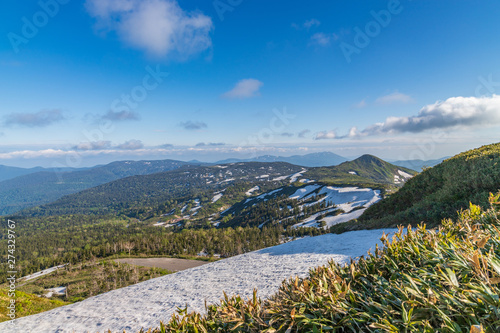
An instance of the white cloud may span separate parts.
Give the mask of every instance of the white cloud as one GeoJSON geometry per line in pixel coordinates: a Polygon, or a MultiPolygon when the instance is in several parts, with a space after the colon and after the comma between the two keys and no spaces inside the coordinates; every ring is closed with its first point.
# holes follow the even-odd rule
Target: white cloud
{"type": "Polygon", "coordinates": [[[51,110],[43,110],[38,112],[32,113],[13,113],[6,116],[4,122],[4,126],[10,126],[14,125],[26,127],[45,127],[61,121],[66,119],[63,115],[61,110],[55,109],[51,110]]]}
{"type": "Polygon", "coordinates": [[[356,138],[360,137],[360,134],[357,128],[358,127],[352,127],[349,132],[345,137],[350,138],[356,138]]]}
{"type": "Polygon", "coordinates": [[[308,129],[304,129],[306,130],[303,130],[298,133],[298,137],[301,138],[305,138],[311,131],[308,129]]]}
{"type": "Polygon", "coordinates": [[[259,89],[263,86],[263,82],[255,79],[244,79],[239,81],[233,89],[221,95],[226,98],[237,98],[242,99],[255,97],[260,95],[259,89]]]}
{"type": "Polygon", "coordinates": [[[144,148],[144,144],[139,140],[130,140],[120,144],[116,145],[112,145],[111,141],[103,141],[83,142],[73,147],[72,149],[80,151],[101,151],[113,149],[126,150],[136,150],[144,148]]]}
{"type": "Polygon", "coordinates": [[[500,125],[500,95],[494,95],[490,97],[454,97],[428,105],[422,108],[416,116],[402,117],[388,117],[385,122],[372,125],[361,131],[360,135],[373,135],[403,133],[407,132],[412,133],[419,133],[427,130],[438,129],[461,128],[471,128],[495,126],[500,125]]]}
{"type": "Polygon", "coordinates": [[[310,29],[312,27],[318,26],[322,23],[319,20],[315,19],[312,19],[305,21],[303,25],[306,29],[310,29]]]}
{"type": "Polygon", "coordinates": [[[349,132],[348,134],[341,136],[337,135],[335,131],[325,131],[317,133],[315,137],[315,140],[322,140],[341,139],[345,139],[347,138],[352,139],[356,139],[361,137],[361,135],[356,127],[352,127],[349,132]]]}
{"type": "Polygon", "coordinates": [[[115,31],[124,42],[132,47],[144,50],[149,53],[158,56],[163,56],[173,53],[183,56],[195,54],[210,48],[212,44],[210,33],[213,28],[213,24],[211,18],[200,13],[188,13],[181,8],[176,0],[86,0],[86,6],[88,13],[97,19],[96,27],[101,30],[115,31]]]}
{"type": "Polygon", "coordinates": [[[366,99],[364,99],[354,105],[352,106],[355,108],[362,109],[360,108],[364,108],[369,104],[366,101],[366,99]]]}
{"type": "Polygon", "coordinates": [[[338,39],[338,36],[335,34],[326,34],[321,32],[319,33],[315,33],[315,34],[311,36],[310,42],[312,45],[327,46],[331,44],[331,42],[338,39]]]}
{"type": "Polygon", "coordinates": [[[413,98],[410,96],[396,91],[396,92],[380,97],[376,99],[375,103],[383,105],[386,105],[400,103],[405,104],[409,103],[414,102],[413,98]]]}
{"type": "Polygon", "coordinates": [[[201,142],[197,144],[196,143],[195,147],[216,147],[225,146],[226,144],[221,142],[217,142],[213,143],[214,142],[208,143],[201,142]]]}
{"type": "Polygon", "coordinates": [[[122,144],[116,146],[117,149],[126,150],[138,150],[144,148],[144,144],[139,140],[130,140],[122,144]]]}
{"type": "Polygon", "coordinates": [[[111,147],[111,142],[109,141],[96,141],[94,142],[84,142],[79,144],[74,147],[75,150],[82,150],[86,151],[91,150],[98,150],[107,149],[111,147]]]}
{"type": "Polygon", "coordinates": [[[0,160],[7,159],[5,160],[14,159],[26,159],[41,158],[39,157],[46,158],[54,158],[68,155],[68,152],[60,149],[45,149],[37,151],[30,150],[26,150],[0,153],[0,160]]]}
{"type": "Polygon", "coordinates": [[[205,123],[200,121],[188,121],[180,123],[180,127],[181,126],[186,130],[201,130],[206,128],[209,126],[205,123]]]}
{"type": "Polygon", "coordinates": [[[292,23],[292,27],[298,30],[300,30],[303,28],[307,29],[308,30],[313,27],[316,27],[321,25],[321,23],[319,20],[312,18],[314,19],[307,20],[302,24],[301,25],[294,23],[292,23]]]}
{"type": "Polygon", "coordinates": [[[139,120],[139,116],[135,113],[130,111],[113,111],[111,110],[101,117],[101,119],[113,121],[120,121],[135,120],[139,120]]]}
{"type": "Polygon", "coordinates": [[[337,138],[336,132],[332,130],[333,131],[326,131],[318,132],[315,137],[315,140],[320,140],[333,139],[337,138]]]}

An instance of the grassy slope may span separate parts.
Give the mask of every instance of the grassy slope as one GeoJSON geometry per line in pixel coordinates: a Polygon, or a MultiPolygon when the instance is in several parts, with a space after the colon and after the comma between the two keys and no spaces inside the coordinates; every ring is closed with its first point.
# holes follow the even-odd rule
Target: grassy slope
{"type": "MultiPolygon", "coordinates": [[[[65,305],[70,303],[57,299],[49,299],[31,294],[25,293],[20,291],[16,291],[16,316],[17,318],[26,316],[46,311],[65,305]]],[[[9,290],[2,287],[0,290],[0,322],[6,321],[11,319],[7,315],[7,307],[10,303],[9,290]]]]}
{"type": "Polygon", "coordinates": [[[349,265],[340,266],[332,262],[328,265],[311,270],[308,278],[285,281],[277,294],[269,300],[262,301],[255,296],[247,302],[238,297],[226,298],[217,305],[209,306],[207,315],[180,313],[165,326],[153,332],[293,332],[483,332],[498,332],[500,328],[499,298],[500,290],[500,194],[491,198],[492,210],[482,213],[480,207],[471,205],[470,210],[463,212],[457,221],[445,220],[440,230],[428,231],[422,226],[415,230],[409,230],[405,237],[402,228],[392,241],[385,239],[383,248],[349,265]]]}
{"type": "Polygon", "coordinates": [[[457,216],[457,211],[468,208],[469,202],[474,202],[484,208],[488,206],[488,196],[490,192],[496,192],[500,187],[500,144],[493,144],[459,154],[432,168],[426,170],[408,181],[399,191],[388,198],[370,207],[358,221],[336,226],[337,231],[385,227],[410,224],[416,225],[424,220],[429,226],[437,226],[443,218],[453,218],[457,216]]]}

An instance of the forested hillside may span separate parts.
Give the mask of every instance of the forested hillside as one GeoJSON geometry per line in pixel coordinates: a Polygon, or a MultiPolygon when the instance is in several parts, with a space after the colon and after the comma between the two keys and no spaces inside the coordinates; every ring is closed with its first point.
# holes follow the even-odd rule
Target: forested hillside
{"type": "MultiPolygon", "coordinates": [[[[303,169],[300,167],[281,162],[273,163],[266,163],[250,162],[220,166],[185,167],[181,169],[149,175],[129,177],[91,188],[75,194],[66,196],[52,203],[27,211],[26,214],[35,215],[90,214],[102,215],[123,213],[129,216],[138,216],[146,212],[167,212],[171,210],[170,206],[178,202],[191,201],[199,197],[204,197],[204,201],[212,201],[213,193],[230,187],[248,183],[252,184],[257,183],[265,187],[276,188],[287,182],[283,179],[279,180],[273,179],[288,176],[303,169]]],[[[244,186],[246,192],[249,189],[244,186]]],[[[226,194],[226,198],[231,191],[226,194]]]]}
{"type": "MultiPolygon", "coordinates": [[[[48,169],[40,167],[28,168],[23,168],[0,165],[0,182],[10,179],[29,174],[46,171],[55,171],[55,169],[48,169]]],[[[77,171],[81,171],[81,169],[62,168],[58,171],[64,172],[77,171]]]]}
{"type": "Polygon", "coordinates": [[[114,162],[107,165],[78,171],[57,171],[59,170],[37,172],[0,182],[0,215],[5,215],[14,213],[22,209],[48,203],[56,200],[66,195],[74,193],[115,180],[130,176],[151,174],[175,169],[189,164],[185,162],[170,160],[164,160],[160,161],[124,161],[114,162]]]}
{"type": "Polygon", "coordinates": [[[393,188],[398,185],[402,185],[406,180],[418,172],[388,163],[377,157],[370,155],[364,155],[352,161],[345,162],[337,166],[317,168],[311,169],[304,174],[305,177],[329,184],[334,185],[349,185],[364,186],[368,187],[373,186],[383,188],[393,188]]]}

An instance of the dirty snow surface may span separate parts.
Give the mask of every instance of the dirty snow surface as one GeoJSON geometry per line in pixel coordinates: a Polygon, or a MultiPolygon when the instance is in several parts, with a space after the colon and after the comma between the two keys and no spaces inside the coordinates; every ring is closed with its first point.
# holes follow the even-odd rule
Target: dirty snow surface
{"type": "Polygon", "coordinates": [[[308,237],[277,246],[241,255],[151,280],[96,296],[80,302],[28,317],[20,318],[13,322],[0,323],[0,332],[30,332],[34,333],[53,332],[61,333],[66,332],[103,332],[109,329],[113,332],[137,332],[141,328],[158,327],[160,321],[168,321],[172,314],[176,312],[176,307],[184,307],[187,303],[189,310],[204,311],[204,300],[212,303],[222,299],[224,290],[230,295],[238,294],[247,298],[251,297],[254,288],[258,288],[258,297],[267,298],[276,292],[284,279],[296,276],[305,277],[310,268],[326,264],[331,258],[339,263],[347,263],[349,259],[364,255],[370,249],[374,249],[384,231],[388,233],[397,231],[394,228],[384,230],[355,231],[337,235],[329,234],[316,237],[308,237]]]}

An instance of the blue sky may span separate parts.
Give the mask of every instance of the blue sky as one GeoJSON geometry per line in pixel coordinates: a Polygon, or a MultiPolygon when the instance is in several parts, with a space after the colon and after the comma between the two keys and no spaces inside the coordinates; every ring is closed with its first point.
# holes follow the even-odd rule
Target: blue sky
{"type": "Polygon", "coordinates": [[[350,157],[370,153],[388,159],[437,158],[500,140],[500,38],[500,3],[496,1],[356,1],[267,1],[253,0],[187,1],[159,0],[64,0],[20,1],[5,0],[0,15],[0,81],[2,101],[0,105],[0,164],[26,166],[84,166],[124,159],[197,159],[209,161],[230,157],[246,158],[266,154],[288,155],[327,151],[350,157]]]}

